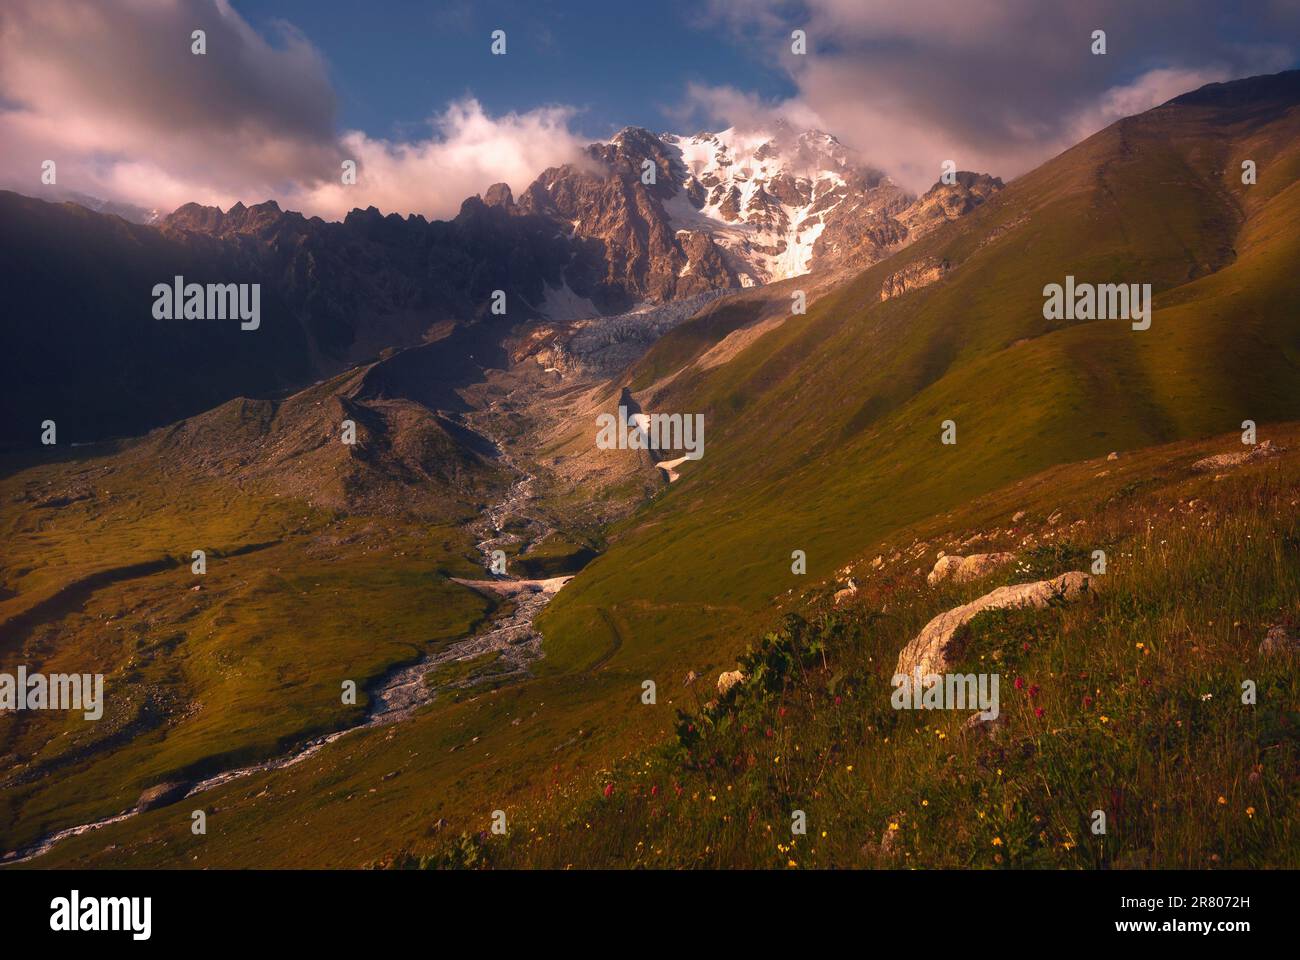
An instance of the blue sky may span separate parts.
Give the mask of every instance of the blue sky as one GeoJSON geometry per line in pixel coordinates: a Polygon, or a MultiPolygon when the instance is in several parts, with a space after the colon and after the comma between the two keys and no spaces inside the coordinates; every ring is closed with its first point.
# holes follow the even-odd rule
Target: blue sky
{"type": "Polygon", "coordinates": [[[701,14],[702,3],[658,0],[645,6],[626,2],[515,2],[437,3],[391,0],[369,6],[325,0],[233,0],[232,4],[259,32],[270,33],[276,20],[287,20],[303,31],[327,58],[339,97],[339,121],[343,127],[361,129],[376,137],[400,137],[454,100],[472,94],[492,115],[560,103],[579,108],[573,124],[589,136],[602,138],[629,124],[660,130],[671,128],[677,119],[663,110],[681,107],[688,83],[736,86],[769,101],[791,97],[796,89],[773,55],[762,61],[763,46],[748,46],[701,14]],[[500,58],[489,55],[489,35],[499,27],[507,32],[509,54],[500,58]]]}
{"type": "Polygon", "coordinates": [[[50,198],[67,190],[166,212],[188,201],[220,206],[275,199],[284,207],[337,220],[356,206],[442,218],[455,215],[464,199],[501,180],[520,192],[544,169],[576,160],[585,146],[630,124],[687,134],[733,126],[763,131],[778,117],[831,133],[909,190],[921,192],[934,182],[943,163],[1012,179],[1116,120],[1145,110],[1204,84],[1292,68],[1300,61],[1300,0],[694,0],[486,0],[371,0],[0,0],[0,186],[50,198]],[[39,180],[46,159],[58,159],[58,191],[39,180]],[[507,56],[490,55],[492,30],[507,32],[507,56]],[[340,166],[352,160],[361,174],[353,186],[340,183],[340,166]],[[790,51],[793,28],[807,31],[806,55],[790,51]],[[206,31],[206,52],[195,55],[189,38],[196,27],[206,31]],[[1108,34],[1105,54],[1091,50],[1093,30],[1108,34]]]}

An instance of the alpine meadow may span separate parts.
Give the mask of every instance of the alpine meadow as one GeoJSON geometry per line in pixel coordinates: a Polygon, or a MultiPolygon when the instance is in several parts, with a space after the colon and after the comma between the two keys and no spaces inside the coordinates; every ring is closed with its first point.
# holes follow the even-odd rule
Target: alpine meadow
{"type": "MultiPolygon", "coordinates": [[[[1196,913],[1186,894],[1242,894],[1246,871],[1294,871],[1300,857],[1300,3],[762,0],[681,4],[377,4],[256,0],[14,0],[0,10],[0,384],[0,876],[54,876],[59,903],[23,924],[148,939],[176,914],[146,898],[110,916],[114,871],[168,870],[153,898],[191,871],[325,869],[422,898],[428,870],[522,871],[521,892],[541,883],[533,871],[925,871],[933,878],[911,896],[998,901],[997,883],[972,894],[967,871],[1034,873],[1016,896],[1055,898],[1052,876],[1162,870],[1171,879],[1109,888],[1090,911],[1113,934],[1129,917],[1190,924],[1252,913],[1196,913]]],[[[1057,900],[1029,899],[1047,917],[1067,916],[1057,900]]]]}

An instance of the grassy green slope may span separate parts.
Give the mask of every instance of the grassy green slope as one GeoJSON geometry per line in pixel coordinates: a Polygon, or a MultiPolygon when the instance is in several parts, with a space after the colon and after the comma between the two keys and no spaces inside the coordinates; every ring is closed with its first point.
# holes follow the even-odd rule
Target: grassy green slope
{"type": "Polygon", "coordinates": [[[61,842],[33,866],[354,867],[377,861],[514,866],[864,866],[881,865],[1151,866],[1294,865],[1299,841],[1294,828],[1297,682],[1293,659],[1260,656],[1258,642],[1274,622],[1300,626],[1300,558],[1296,508],[1300,423],[1267,431],[1287,454],[1216,474],[1190,468],[1201,457],[1241,448],[1234,434],[1052,468],[897,532],[853,560],[862,588],[850,604],[834,608],[825,585],[812,584],[767,613],[800,612],[812,625],[791,651],[802,663],[774,685],[747,684],[708,722],[701,711],[721,663],[708,649],[677,651],[701,676],[687,688],[646,643],[604,648],[598,667],[438,701],[403,724],[355,733],[300,764],[231,783],[195,799],[61,842]],[[1004,582],[1035,579],[1080,563],[1100,543],[1111,560],[1098,602],[975,623],[971,670],[987,654],[1001,673],[1005,727],[995,742],[962,734],[965,713],[901,715],[889,708],[889,680],[898,652],[932,616],[1004,582]],[[976,531],[986,536],[978,550],[1015,549],[1022,561],[971,584],[928,586],[923,569],[938,548],[953,552],[976,531]],[[672,736],[679,708],[707,735],[683,753],[672,736]],[[789,847],[789,810],[808,811],[810,835],[789,847]],[[1101,807],[1111,816],[1109,837],[1090,837],[1087,817],[1101,807]],[[1258,708],[1241,707],[1235,692],[1242,677],[1257,681],[1258,708]],[[192,835],[188,813],[194,805],[209,811],[207,836],[192,835]],[[877,843],[892,821],[904,835],[890,856],[877,843]],[[497,808],[507,813],[509,835],[495,838],[486,831],[497,808]],[[641,681],[658,680],[658,704],[641,704],[641,681]],[[1016,675],[1042,687],[1036,699],[1011,684],[1016,675]],[[868,560],[878,550],[890,558],[879,571],[868,560]],[[924,562],[908,545],[923,538],[924,562]]]}
{"type": "Polygon", "coordinates": [[[0,521],[0,668],[104,675],[104,715],[96,722],[64,711],[7,712],[0,720],[0,849],[9,851],[46,833],[118,813],[134,804],[142,790],[163,782],[186,781],[277,755],[306,737],[357,723],[367,707],[366,686],[389,669],[470,632],[488,615],[489,601],[446,577],[478,575],[472,536],[460,524],[472,511],[478,473],[459,488],[439,476],[390,479],[391,496],[408,504],[403,515],[361,510],[321,502],[375,459],[388,469],[387,449],[414,450],[403,465],[435,456],[446,470],[459,469],[456,459],[440,454],[452,442],[405,406],[354,406],[364,440],[352,454],[332,439],[340,410],[333,394],[356,378],[346,375],[281,403],[273,412],[278,428],[263,434],[272,404],[236,401],[143,438],[47,459],[29,454],[0,479],[0,501],[9,505],[0,521]],[[191,550],[207,551],[206,574],[191,573],[191,550]],[[342,683],[357,683],[357,704],[342,703],[342,683]]]}
{"type": "Polygon", "coordinates": [[[1194,469],[1198,457],[1239,447],[1236,434],[1055,467],[904,530],[878,548],[888,559],[878,566],[863,555],[852,564],[859,592],[837,605],[823,586],[782,604],[788,616],[742,659],[746,679],[720,698],[710,684],[694,691],[671,739],[514,810],[509,837],[413,839],[386,859],[396,866],[738,868],[1294,868],[1300,861],[1296,770],[1300,760],[1300,685],[1295,652],[1263,650],[1261,640],[1280,623],[1294,636],[1300,623],[1299,426],[1285,423],[1269,430],[1283,455],[1215,472],[1194,469]],[[900,711],[890,703],[897,653],[933,616],[1005,584],[1031,581],[1087,566],[1099,546],[1109,557],[1088,598],[1039,610],[986,611],[963,628],[953,670],[999,675],[1000,716],[992,726],[972,725],[969,710],[900,711]],[[938,550],[965,551],[1012,550],[1018,559],[972,582],[927,584],[925,573],[938,550]],[[807,815],[804,835],[790,830],[795,810],[807,815]],[[1094,832],[1098,809],[1106,816],[1105,833],[1094,832]]]}
{"type": "Polygon", "coordinates": [[[1056,463],[1234,428],[1245,418],[1263,422],[1300,417],[1300,280],[1294,269],[1300,242],[1292,226],[1300,212],[1300,113],[1291,81],[1251,108],[1175,103],[1114,125],[1011,184],[985,206],[865,273],[712,371],[682,373],[649,408],[706,413],[706,455],[656,502],[626,523],[603,554],[547,609],[541,621],[556,668],[577,664],[603,644],[608,616],[622,618],[633,645],[671,649],[724,636],[772,597],[801,582],[790,571],[791,550],[806,550],[811,574],[827,574],[862,546],[899,527],[1056,463]],[[1156,295],[1152,329],[1134,332],[1126,321],[1056,322],[1042,318],[1043,286],[1069,274],[1084,282],[1152,282],[1156,295]],[[934,285],[881,303],[882,279],[910,262],[947,258],[954,269],[934,285]],[[1254,158],[1262,174],[1254,187],[1240,184],[1240,160],[1254,158]],[[958,424],[957,446],[940,445],[940,423],[950,418],[958,424]]]}

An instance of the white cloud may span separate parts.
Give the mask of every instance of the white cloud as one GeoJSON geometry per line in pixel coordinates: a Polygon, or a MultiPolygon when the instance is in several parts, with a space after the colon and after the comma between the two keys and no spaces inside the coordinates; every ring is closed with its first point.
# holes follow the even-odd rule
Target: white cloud
{"type": "Polygon", "coordinates": [[[1221,82],[1233,76],[1231,71],[1225,64],[1201,69],[1176,69],[1162,68],[1148,71],[1129,84],[1111,88],[1102,95],[1097,103],[1081,110],[1072,117],[1063,147],[1082,140],[1119,119],[1146,111],[1180,95],[1210,83],[1221,82]]]}
{"type": "Polygon", "coordinates": [[[453,216],[464,198],[501,180],[520,190],[542,169],[574,157],[583,144],[568,127],[575,111],[558,105],[491,118],[472,97],[456,102],[431,118],[429,136],[409,142],[371,138],[361,131],[337,131],[335,95],[322,54],[290,24],[277,24],[272,38],[263,38],[224,0],[126,0],[110,5],[93,0],[6,0],[0,12],[0,187],[52,197],[71,191],[168,211],[188,201],[223,206],[273,199],[309,215],[339,218],[355,206],[438,217],[453,216]],[[40,183],[41,162],[56,160],[59,181],[53,190],[40,183]],[[360,174],[356,186],[341,185],[341,162],[356,159],[360,174]],[[206,30],[207,54],[191,54],[191,31],[206,30]]]}
{"type": "Polygon", "coordinates": [[[712,128],[734,126],[747,131],[769,128],[775,119],[782,118],[797,129],[825,129],[823,119],[798,97],[780,101],[767,101],[754,94],[728,85],[716,86],[692,82],[687,85],[683,102],[664,110],[665,114],[682,126],[694,123],[703,123],[712,128]]]}
{"type": "MultiPolygon", "coordinates": [[[[1239,15],[1223,0],[1101,0],[910,0],[865,3],[860,0],[807,0],[798,6],[779,0],[713,0],[706,28],[726,27],[755,55],[782,67],[797,92],[779,108],[818,117],[821,125],[913,191],[923,191],[937,180],[943,161],[1009,178],[1022,173],[1118,118],[1137,113],[1210,81],[1274,72],[1296,62],[1300,7],[1276,2],[1239,15]],[[808,32],[808,54],[791,55],[789,33],[796,26],[808,32]],[[1108,53],[1102,57],[1091,54],[1091,33],[1100,27],[1107,31],[1108,53]]],[[[702,114],[721,113],[743,118],[752,115],[756,103],[741,90],[695,88],[687,98],[702,114]]]]}
{"type": "Polygon", "coordinates": [[[359,176],[355,187],[325,182],[305,191],[299,199],[302,207],[336,219],[354,207],[372,205],[386,211],[416,212],[441,219],[455,214],[465,198],[496,182],[507,182],[517,195],[545,168],[574,160],[585,143],[568,127],[575,110],[558,106],[491,118],[473,98],[458,101],[432,121],[433,136],[413,142],[398,142],[371,138],[360,132],[350,132],[341,139],[346,154],[357,161],[359,176]]]}

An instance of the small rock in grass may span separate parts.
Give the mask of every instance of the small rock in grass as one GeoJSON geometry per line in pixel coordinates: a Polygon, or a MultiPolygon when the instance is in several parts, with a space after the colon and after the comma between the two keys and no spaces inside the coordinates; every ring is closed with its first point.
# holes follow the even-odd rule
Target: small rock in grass
{"type": "Polygon", "coordinates": [[[1270,627],[1265,638],[1260,644],[1259,652],[1267,656],[1300,652],[1300,638],[1284,625],[1279,624],[1270,627]]]}
{"type": "Polygon", "coordinates": [[[1005,718],[1001,715],[994,718],[985,719],[978,713],[974,713],[967,720],[964,725],[965,730],[983,734],[996,740],[1005,728],[1005,718]]]}
{"type": "Polygon", "coordinates": [[[720,673],[717,683],[717,690],[719,695],[723,695],[734,686],[745,678],[741,670],[737,670],[720,673]]]}
{"type": "Polygon", "coordinates": [[[968,582],[979,578],[996,568],[1014,560],[1014,554],[1001,552],[998,553],[975,554],[965,557],[950,555],[941,557],[927,577],[927,583],[934,584],[950,577],[958,583],[968,582]]]}
{"type": "Polygon", "coordinates": [[[183,798],[189,791],[191,784],[185,781],[179,782],[165,782],[146,789],[141,794],[137,802],[137,810],[143,812],[173,803],[183,798]]]}

